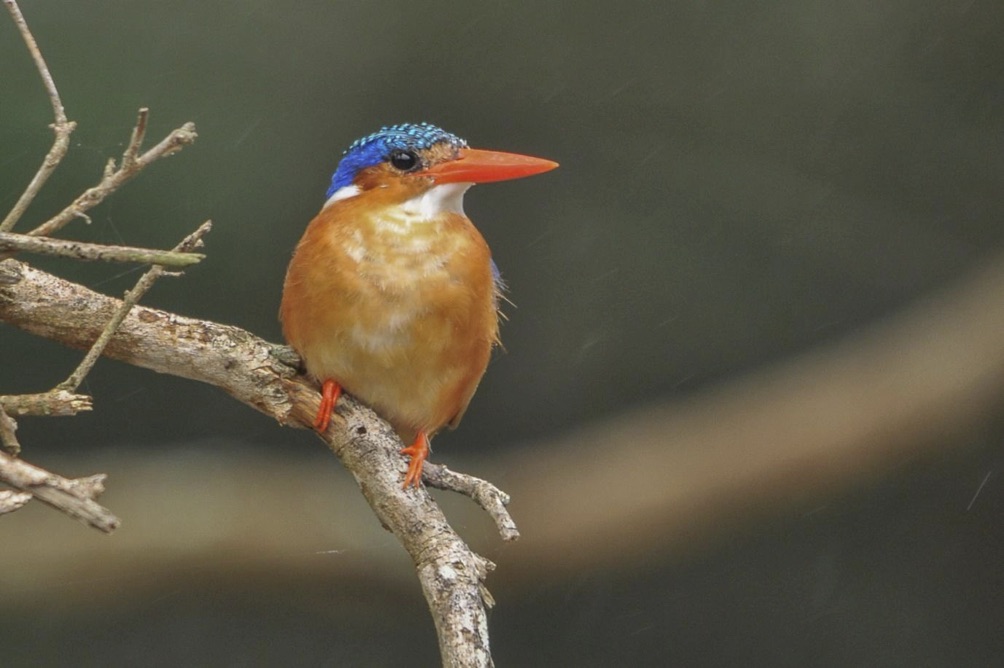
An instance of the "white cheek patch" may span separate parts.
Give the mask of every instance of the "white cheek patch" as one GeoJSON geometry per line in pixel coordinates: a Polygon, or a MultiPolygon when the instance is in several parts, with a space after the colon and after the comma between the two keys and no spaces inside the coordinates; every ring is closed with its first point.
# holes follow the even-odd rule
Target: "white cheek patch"
{"type": "Polygon", "coordinates": [[[429,220],[437,217],[442,213],[450,212],[463,214],[463,195],[474,183],[448,183],[434,186],[422,194],[406,201],[401,204],[401,210],[406,214],[422,220],[429,220]]]}
{"type": "Polygon", "coordinates": [[[348,185],[340,188],[326,201],[323,208],[325,208],[335,202],[353,197],[361,193],[361,189],[356,185],[348,185]]]}

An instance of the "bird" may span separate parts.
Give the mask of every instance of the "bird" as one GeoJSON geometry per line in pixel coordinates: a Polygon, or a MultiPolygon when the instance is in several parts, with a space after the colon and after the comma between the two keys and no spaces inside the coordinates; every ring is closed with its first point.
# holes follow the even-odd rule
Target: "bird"
{"type": "Polygon", "coordinates": [[[493,347],[499,343],[499,304],[504,286],[486,241],[463,211],[463,196],[473,184],[521,178],[556,169],[557,162],[519,154],[470,148],[465,140],[430,123],[404,123],[386,126],[351,143],[337,165],[320,212],[311,220],[293,253],[285,278],[279,314],[285,339],[301,358],[307,374],[320,384],[322,399],[313,426],[319,433],[327,431],[332,410],[344,390],[383,416],[406,445],[400,452],[410,459],[402,487],[419,487],[432,436],[445,427],[457,427],[487,368],[493,347]]]}

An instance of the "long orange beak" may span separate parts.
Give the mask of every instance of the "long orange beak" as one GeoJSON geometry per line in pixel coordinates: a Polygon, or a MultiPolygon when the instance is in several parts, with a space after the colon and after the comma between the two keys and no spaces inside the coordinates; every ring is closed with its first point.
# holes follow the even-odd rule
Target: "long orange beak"
{"type": "Polygon", "coordinates": [[[458,182],[481,183],[507,180],[525,177],[549,171],[558,167],[558,163],[549,160],[517,154],[465,148],[460,149],[458,159],[436,165],[424,171],[424,175],[432,176],[437,183],[454,183],[458,182]]]}

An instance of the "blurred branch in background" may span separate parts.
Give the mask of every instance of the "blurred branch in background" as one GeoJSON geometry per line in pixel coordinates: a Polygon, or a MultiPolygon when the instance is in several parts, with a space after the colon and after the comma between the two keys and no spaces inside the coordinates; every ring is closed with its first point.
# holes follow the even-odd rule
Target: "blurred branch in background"
{"type": "MultiPolygon", "coordinates": [[[[601,422],[552,442],[529,444],[498,461],[478,464],[491,477],[508,477],[524,538],[505,549],[506,576],[536,588],[543,578],[561,580],[595,568],[623,568],[703,548],[770,514],[800,514],[856,486],[876,482],[910,460],[931,455],[998,411],[1004,392],[1004,257],[999,257],[966,280],[845,341],[680,403],[657,405],[601,422]]],[[[164,513],[163,488],[164,468],[184,466],[185,494],[201,511],[199,519],[165,534],[153,520],[131,528],[122,550],[106,542],[96,548],[94,578],[67,578],[66,563],[47,557],[66,549],[60,532],[40,532],[26,521],[5,530],[19,551],[15,558],[35,569],[28,577],[0,567],[0,585],[21,603],[37,600],[51,581],[60,581],[60,591],[89,602],[102,595],[144,596],[144,587],[131,586],[112,593],[96,591],[101,577],[133,577],[151,587],[172,573],[196,573],[209,580],[225,576],[235,568],[265,577],[280,571],[317,583],[345,577],[386,577],[400,569],[382,568],[394,555],[379,547],[380,527],[351,512],[354,489],[325,470],[277,456],[226,464],[229,485],[214,484],[213,452],[187,453],[178,462],[132,457],[116,494],[133,515],[155,518],[164,513]],[[315,506],[317,488],[332,492],[331,506],[346,509],[337,522],[309,528],[301,509],[315,506]],[[338,546],[338,560],[318,558],[319,551],[338,546]],[[154,562],[135,560],[136,553],[170,555],[154,562]],[[213,540],[200,538],[211,525],[213,540]]],[[[472,508],[449,508],[459,523],[478,525],[472,508]]]]}
{"type": "Polygon", "coordinates": [[[963,281],[850,338],[681,403],[648,408],[580,431],[548,447],[521,450],[511,465],[522,474],[507,484],[516,499],[534,509],[520,520],[526,539],[516,551],[537,567],[562,572],[571,567],[611,566],[630,556],[640,560],[670,550],[681,551],[716,534],[743,527],[752,517],[783,509],[813,507],[850,487],[881,479],[912,458],[931,455],[998,415],[1004,395],[1004,256],[999,255],[963,281]]]}

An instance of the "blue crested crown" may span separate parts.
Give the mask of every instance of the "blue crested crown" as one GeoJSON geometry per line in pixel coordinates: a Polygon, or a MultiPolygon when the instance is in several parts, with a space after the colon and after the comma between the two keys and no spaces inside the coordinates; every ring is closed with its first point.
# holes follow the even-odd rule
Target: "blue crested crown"
{"type": "Polygon", "coordinates": [[[341,188],[352,184],[359,171],[381,163],[388,159],[391,153],[396,150],[422,151],[440,143],[447,142],[458,148],[464,148],[468,146],[464,140],[434,125],[427,123],[406,123],[385,127],[352,143],[345,152],[334,175],[325,197],[330,197],[341,188]]]}

